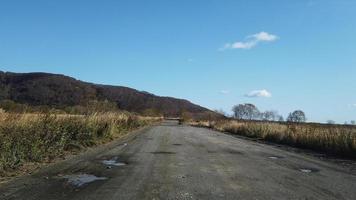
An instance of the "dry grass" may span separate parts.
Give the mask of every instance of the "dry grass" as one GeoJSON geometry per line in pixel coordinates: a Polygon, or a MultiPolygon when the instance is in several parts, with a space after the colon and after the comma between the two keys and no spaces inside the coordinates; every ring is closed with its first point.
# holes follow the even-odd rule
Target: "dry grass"
{"type": "Polygon", "coordinates": [[[278,143],[286,144],[298,147],[306,148],[341,156],[345,156],[355,158],[356,156],[356,126],[331,125],[302,123],[298,124],[294,123],[290,124],[286,123],[253,121],[221,120],[223,121],[215,121],[211,122],[207,121],[191,122],[191,125],[207,127],[222,131],[254,138],[257,138],[278,143]]]}
{"type": "Polygon", "coordinates": [[[0,112],[0,176],[5,175],[7,172],[15,170],[25,163],[34,162],[46,162],[62,156],[68,152],[77,151],[86,147],[92,146],[109,141],[129,131],[159,120],[158,118],[140,117],[127,113],[106,113],[87,115],[68,115],[64,114],[60,115],[46,114],[13,114],[0,112]]]}

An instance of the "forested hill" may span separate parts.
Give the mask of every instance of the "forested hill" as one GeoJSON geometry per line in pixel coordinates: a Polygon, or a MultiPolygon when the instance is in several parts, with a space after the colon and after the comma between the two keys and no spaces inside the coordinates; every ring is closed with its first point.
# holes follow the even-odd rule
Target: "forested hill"
{"type": "Polygon", "coordinates": [[[133,112],[142,113],[149,110],[163,114],[167,116],[179,116],[183,112],[187,112],[195,114],[213,113],[209,110],[186,100],[169,97],[161,97],[149,93],[136,90],[131,88],[119,86],[101,85],[84,82],[64,75],[45,73],[18,73],[4,72],[0,71],[0,100],[11,100],[17,103],[25,104],[33,106],[45,105],[58,108],[62,108],[67,106],[84,105],[93,100],[102,101],[107,101],[115,103],[119,109],[125,110],[133,112]]]}

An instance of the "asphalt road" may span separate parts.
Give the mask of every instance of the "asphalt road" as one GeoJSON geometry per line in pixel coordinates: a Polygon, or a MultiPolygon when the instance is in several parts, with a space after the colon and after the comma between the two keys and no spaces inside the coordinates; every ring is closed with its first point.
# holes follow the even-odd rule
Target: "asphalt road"
{"type": "Polygon", "coordinates": [[[345,199],[356,200],[356,176],[354,171],[336,164],[324,161],[314,157],[287,151],[277,147],[239,138],[202,128],[197,128],[186,126],[180,126],[174,121],[166,121],[160,125],[152,127],[133,133],[129,137],[89,151],[83,154],[45,168],[32,175],[18,179],[0,186],[0,199],[52,200],[59,199],[107,200],[128,199],[218,199],[345,199]]]}

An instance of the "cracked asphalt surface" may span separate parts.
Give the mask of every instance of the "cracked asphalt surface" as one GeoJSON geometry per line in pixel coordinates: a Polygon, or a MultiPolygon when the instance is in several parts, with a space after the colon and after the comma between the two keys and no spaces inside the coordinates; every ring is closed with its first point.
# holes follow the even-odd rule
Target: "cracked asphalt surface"
{"type": "Polygon", "coordinates": [[[54,199],[110,200],[119,199],[188,199],[348,199],[352,200],[356,199],[356,174],[352,170],[334,163],[323,161],[315,157],[288,151],[270,145],[258,143],[207,129],[179,125],[174,121],[166,121],[161,124],[138,131],[125,138],[91,150],[62,162],[44,168],[29,176],[22,177],[0,186],[0,200],[20,199],[29,200],[54,199]]]}

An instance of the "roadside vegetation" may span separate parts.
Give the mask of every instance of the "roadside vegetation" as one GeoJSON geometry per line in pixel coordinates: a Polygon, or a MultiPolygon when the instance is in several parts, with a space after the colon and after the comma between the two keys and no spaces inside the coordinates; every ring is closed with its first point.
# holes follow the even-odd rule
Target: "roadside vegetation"
{"type": "Polygon", "coordinates": [[[216,130],[263,140],[304,148],[320,151],[335,155],[356,158],[356,126],[348,125],[334,125],[320,124],[298,123],[275,122],[259,121],[235,120],[219,120],[217,121],[191,121],[190,124],[196,126],[211,128],[216,130]]]}
{"type": "Polygon", "coordinates": [[[140,127],[159,121],[162,118],[156,117],[142,117],[126,112],[114,111],[116,112],[94,112],[86,114],[55,114],[50,112],[40,113],[22,113],[6,112],[0,109],[0,177],[8,175],[27,163],[37,163],[50,162],[71,153],[77,152],[86,148],[110,141],[140,127]]]}
{"type": "Polygon", "coordinates": [[[289,114],[285,122],[282,116],[275,111],[260,112],[253,104],[241,104],[233,107],[234,116],[230,117],[226,117],[225,119],[203,120],[198,121],[190,120],[189,124],[196,126],[211,128],[220,131],[229,133],[272,142],[277,143],[284,144],[296,147],[304,148],[339,156],[352,158],[356,158],[356,126],[352,125],[339,125],[332,123],[325,124],[315,123],[306,123],[306,117],[304,112],[300,110],[297,110],[289,114]]]}

